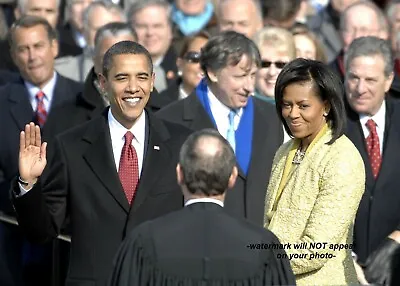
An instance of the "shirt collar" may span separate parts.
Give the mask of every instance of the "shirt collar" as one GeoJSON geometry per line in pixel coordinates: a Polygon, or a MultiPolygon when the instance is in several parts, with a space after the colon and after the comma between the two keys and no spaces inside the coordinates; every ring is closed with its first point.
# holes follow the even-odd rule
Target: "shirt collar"
{"type": "Polygon", "coordinates": [[[183,88],[182,83],[179,87],[179,99],[184,99],[188,97],[189,96],[183,88]]]}
{"type": "MultiPolygon", "coordinates": [[[[228,107],[221,102],[213,93],[209,87],[207,87],[208,91],[207,93],[211,110],[218,110],[219,114],[227,118],[231,110],[232,109],[228,107]]],[[[236,113],[237,116],[241,117],[243,110],[243,108],[240,108],[236,113]]]]}
{"type": "Polygon", "coordinates": [[[108,115],[108,122],[109,122],[111,138],[117,138],[123,140],[125,135],[127,131],[130,131],[134,136],[134,140],[135,140],[142,146],[144,146],[145,138],[145,129],[146,119],[145,112],[144,110],[135,123],[130,129],[127,129],[118,122],[113,115],[111,111],[111,108],[109,108],[108,115]]]}
{"type": "Polygon", "coordinates": [[[46,97],[48,101],[51,101],[52,100],[55,87],[57,80],[57,73],[55,72],[54,71],[53,76],[47,84],[41,89],[40,88],[25,80],[24,79],[24,84],[28,91],[31,98],[35,98],[38,92],[41,91],[45,94],[45,99],[46,97]]]}
{"type": "Polygon", "coordinates": [[[201,203],[199,202],[210,203],[214,203],[220,205],[222,207],[224,207],[224,203],[221,201],[216,199],[210,198],[197,198],[195,199],[189,199],[189,200],[185,202],[185,207],[195,203],[201,203]]]}
{"type": "Polygon", "coordinates": [[[165,56],[160,56],[160,57],[155,60],[154,59],[153,65],[156,66],[160,66],[163,61],[164,57],[165,56]]]}
{"type": "Polygon", "coordinates": [[[385,120],[386,106],[385,101],[383,101],[381,106],[377,113],[374,115],[370,117],[370,116],[364,114],[360,114],[359,116],[361,125],[364,126],[370,118],[371,119],[374,121],[378,128],[384,128],[385,120]]]}

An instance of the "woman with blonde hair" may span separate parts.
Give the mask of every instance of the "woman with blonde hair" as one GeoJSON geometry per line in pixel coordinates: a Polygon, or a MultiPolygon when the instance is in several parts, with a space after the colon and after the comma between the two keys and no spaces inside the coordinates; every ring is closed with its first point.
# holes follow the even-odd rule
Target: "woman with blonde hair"
{"type": "Polygon", "coordinates": [[[306,25],[298,23],[293,27],[292,27],[291,31],[294,37],[297,58],[302,58],[320,61],[320,62],[327,63],[327,59],[322,45],[314,33],[310,31],[306,25]]]}
{"type": "Polygon", "coordinates": [[[296,57],[296,51],[293,37],[291,33],[285,29],[277,27],[265,27],[257,33],[253,39],[257,46],[260,52],[262,60],[262,64],[256,75],[256,89],[255,96],[266,101],[273,103],[275,102],[274,94],[275,84],[279,74],[285,65],[296,57]]]}

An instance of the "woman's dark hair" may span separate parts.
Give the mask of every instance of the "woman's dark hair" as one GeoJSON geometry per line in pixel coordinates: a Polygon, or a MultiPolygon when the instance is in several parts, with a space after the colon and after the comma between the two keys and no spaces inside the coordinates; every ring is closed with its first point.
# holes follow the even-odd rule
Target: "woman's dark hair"
{"type": "Polygon", "coordinates": [[[190,46],[195,40],[199,38],[203,38],[207,40],[209,40],[211,36],[210,35],[207,31],[199,31],[199,32],[191,36],[185,38],[181,49],[179,55],[180,58],[183,58],[185,55],[189,50],[188,50],[190,46]]]}
{"type": "Polygon", "coordinates": [[[330,109],[326,118],[332,129],[332,139],[326,144],[331,144],[342,135],[343,135],[346,123],[346,117],[344,101],[344,88],[339,76],[326,65],[321,62],[317,61],[298,58],[289,63],[283,68],[278,77],[276,82],[275,91],[276,108],[278,115],[282,122],[287,133],[292,137],[294,137],[282,115],[283,96],[286,87],[293,84],[302,84],[310,82],[312,83],[316,94],[320,97],[322,101],[327,101],[330,105],[330,109]]]}

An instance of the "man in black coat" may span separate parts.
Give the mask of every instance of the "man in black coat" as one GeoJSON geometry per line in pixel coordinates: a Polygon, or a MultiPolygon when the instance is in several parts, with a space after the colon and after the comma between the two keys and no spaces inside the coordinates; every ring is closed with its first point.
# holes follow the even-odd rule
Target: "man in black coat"
{"type": "Polygon", "coordinates": [[[115,260],[113,273],[110,282],[110,286],[145,285],[149,286],[168,285],[234,285],[239,286],[252,285],[256,286],[271,285],[295,285],[295,279],[284,250],[279,248],[279,242],[276,236],[266,229],[254,225],[243,219],[236,219],[223,212],[225,193],[234,185],[238,173],[234,151],[228,143],[215,129],[205,129],[194,133],[186,140],[181,149],[177,169],[177,178],[185,200],[185,208],[165,216],[143,224],[132,231],[119,250],[115,260]],[[268,246],[262,249],[250,249],[253,243],[268,246]]]}
{"type": "Polygon", "coordinates": [[[399,182],[400,171],[398,164],[400,157],[399,149],[400,143],[400,105],[388,95],[393,78],[393,58],[390,45],[387,41],[373,37],[362,37],[353,41],[348,50],[346,64],[346,92],[348,107],[348,121],[346,134],[358,149],[364,161],[366,173],[366,187],[356,217],[354,229],[354,246],[353,250],[358,257],[357,262],[360,266],[365,266],[365,278],[370,283],[377,283],[381,285],[388,285],[386,281],[390,275],[390,263],[394,250],[400,247],[400,218],[399,207],[400,203],[399,182]]]}
{"type": "Polygon", "coordinates": [[[283,131],[274,106],[252,96],[255,83],[255,73],[261,62],[258,50],[254,43],[243,35],[229,30],[211,38],[203,49],[200,61],[205,77],[196,89],[189,97],[169,105],[157,113],[160,118],[181,124],[193,130],[200,130],[206,128],[216,128],[226,138],[231,137],[238,163],[239,175],[233,191],[227,194],[226,203],[226,211],[234,216],[246,218],[259,225],[263,225],[265,197],[273,160],[276,151],[283,141],[283,131]]]}
{"type": "MultiPolygon", "coordinates": [[[[20,73],[16,75],[10,74],[9,81],[0,88],[0,128],[2,136],[0,143],[0,211],[10,215],[15,214],[9,199],[10,182],[18,172],[18,154],[19,134],[26,124],[33,120],[39,123],[39,109],[43,113],[41,119],[43,130],[43,138],[47,141],[51,141],[60,131],[57,122],[70,114],[57,112],[56,110],[75,101],[82,89],[82,85],[57,74],[54,69],[54,59],[58,52],[58,44],[55,31],[46,20],[35,16],[23,16],[16,21],[10,31],[11,54],[20,73]],[[39,98],[40,93],[43,97],[39,98]]],[[[50,268],[51,260],[45,255],[49,255],[51,248],[47,248],[47,251],[40,251],[41,247],[34,247],[24,242],[19,230],[13,225],[0,223],[0,260],[6,261],[8,268],[0,268],[0,282],[5,276],[12,277],[12,281],[0,283],[4,285],[19,285],[26,270],[33,275],[26,279],[30,283],[44,285],[50,280],[50,268]],[[31,253],[28,249],[35,250],[31,253]]]]}
{"type": "Polygon", "coordinates": [[[57,236],[66,217],[70,217],[71,236],[72,242],[70,264],[66,285],[82,285],[86,284],[105,285],[112,263],[112,259],[118,247],[128,232],[142,222],[182,208],[183,199],[175,178],[175,167],[178,160],[179,148],[190,132],[184,127],[160,120],[144,109],[153,88],[154,77],[151,58],[147,50],[137,43],[129,41],[122,41],[112,46],[104,55],[103,70],[100,83],[110,98],[110,107],[100,116],[62,134],[56,138],[54,158],[46,170],[46,143],[41,143],[40,128],[32,123],[21,134],[19,179],[12,186],[13,203],[18,215],[18,222],[28,237],[35,241],[47,241],[57,236]]]}

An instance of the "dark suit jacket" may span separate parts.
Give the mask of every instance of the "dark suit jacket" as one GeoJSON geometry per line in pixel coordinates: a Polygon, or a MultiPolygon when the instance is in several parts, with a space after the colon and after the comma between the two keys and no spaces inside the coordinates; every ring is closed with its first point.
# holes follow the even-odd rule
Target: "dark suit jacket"
{"type": "MultiPolygon", "coordinates": [[[[182,207],[183,203],[182,195],[177,184],[175,170],[181,145],[190,132],[181,126],[162,121],[154,117],[151,112],[147,112],[146,150],[139,185],[133,205],[129,206],[120,182],[113,158],[107,110],[101,116],[62,134],[56,139],[54,159],[33,189],[23,196],[13,200],[18,216],[19,223],[26,235],[33,241],[45,241],[57,236],[67,215],[70,217],[71,237],[72,238],[70,264],[66,285],[104,285],[112,264],[112,258],[127,232],[144,221],[155,218],[182,207]]],[[[16,191],[19,187],[16,182],[13,187],[16,191]]]]}
{"type": "MultiPolygon", "coordinates": [[[[19,136],[20,131],[24,129],[26,124],[33,120],[35,116],[29,98],[29,94],[23,82],[22,78],[18,78],[15,82],[5,85],[0,88],[0,127],[2,138],[0,141],[0,211],[12,212],[12,208],[9,199],[10,181],[16,176],[18,169],[19,136]]],[[[51,108],[42,131],[43,140],[50,141],[57,134],[62,131],[57,126],[58,121],[69,116],[66,114],[62,114],[56,111],[62,106],[74,102],[77,96],[82,90],[81,84],[61,76],[57,74],[57,80],[54,91],[51,108]]]]}
{"type": "Polygon", "coordinates": [[[172,285],[188,286],[193,285],[234,285],[239,286],[252,285],[256,286],[271,285],[295,285],[295,280],[288,259],[281,258],[286,252],[282,249],[251,249],[250,245],[259,243],[280,245],[278,239],[269,231],[261,227],[256,226],[242,219],[235,219],[226,214],[218,204],[199,202],[188,206],[181,210],[155,220],[143,224],[132,232],[121,247],[115,260],[115,267],[109,286],[115,286],[148,285],[146,286],[172,285]]]}
{"type": "Polygon", "coordinates": [[[352,141],[359,151],[365,163],[366,177],[366,188],[359,207],[356,218],[354,235],[355,251],[359,258],[361,263],[365,263],[367,258],[392,231],[399,229],[400,219],[400,198],[399,185],[400,169],[398,165],[400,161],[400,154],[399,150],[400,142],[400,105],[391,99],[386,99],[386,119],[384,135],[383,152],[381,168],[376,181],[373,177],[369,160],[364,136],[360,122],[357,114],[349,110],[348,115],[348,125],[346,134],[352,141]]]}
{"type": "Polygon", "coordinates": [[[177,75],[178,69],[176,65],[177,55],[172,45],[171,45],[164,56],[164,57],[160,65],[163,69],[165,73],[166,77],[167,86],[168,86],[174,83],[177,78],[177,75]]]}
{"type": "Polygon", "coordinates": [[[333,60],[343,47],[342,40],[340,36],[339,32],[336,28],[335,24],[336,20],[335,19],[339,17],[339,12],[334,10],[331,4],[327,4],[329,5],[318,13],[314,15],[307,19],[307,23],[309,27],[318,37],[320,41],[323,46],[325,53],[329,62],[333,60]]]}
{"type": "Polygon", "coordinates": [[[179,100],[179,93],[180,95],[179,86],[180,82],[176,81],[171,84],[171,85],[166,88],[168,89],[163,90],[160,94],[161,97],[165,97],[171,100],[171,102],[179,100]]]}
{"type": "MultiPolygon", "coordinates": [[[[58,128],[61,129],[66,130],[70,128],[86,122],[91,119],[101,115],[105,108],[105,103],[101,95],[95,87],[94,82],[97,77],[95,74],[93,67],[85,79],[83,91],[76,99],[76,101],[70,104],[62,106],[58,111],[64,114],[69,114],[70,116],[61,118],[58,122],[58,128]]],[[[151,94],[146,106],[150,111],[155,112],[172,102],[172,98],[161,96],[155,88],[151,94]]]]}
{"type": "Polygon", "coordinates": [[[73,29],[69,23],[66,24],[58,27],[59,38],[61,43],[62,48],[61,52],[61,56],[76,56],[83,53],[83,49],[77,45],[73,36],[73,29]]]}
{"type": "MultiPolygon", "coordinates": [[[[283,130],[274,106],[254,97],[254,110],[252,150],[251,160],[247,176],[239,169],[239,175],[234,188],[227,193],[225,209],[232,215],[240,217],[244,217],[259,225],[263,225],[265,197],[273,160],[275,153],[283,141],[283,130]]],[[[181,124],[193,130],[200,130],[206,128],[216,128],[209,116],[198,99],[194,92],[189,97],[169,105],[157,113],[160,118],[181,124]]]]}

